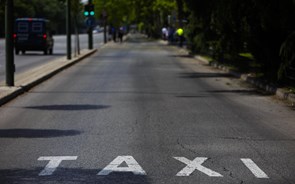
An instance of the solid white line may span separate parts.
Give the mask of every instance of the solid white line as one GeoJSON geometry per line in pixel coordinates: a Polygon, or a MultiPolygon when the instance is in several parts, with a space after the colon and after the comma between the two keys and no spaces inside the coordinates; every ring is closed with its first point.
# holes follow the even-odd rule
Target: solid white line
{"type": "Polygon", "coordinates": [[[254,161],[248,158],[242,158],[241,160],[249,170],[253,173],[255,177],[260,178],[269,178],[266,173],[259,168],[254,162],[254,161]]]}

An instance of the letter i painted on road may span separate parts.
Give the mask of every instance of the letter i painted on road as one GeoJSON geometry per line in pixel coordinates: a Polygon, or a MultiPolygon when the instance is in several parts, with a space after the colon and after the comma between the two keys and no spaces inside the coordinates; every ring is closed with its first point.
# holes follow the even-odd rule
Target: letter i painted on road
{"type": "Polygon", "coordinates": [[[40,157],[39,156],[38,161],[49,161],[49,162],[45,167],[39,174],[39,176],[48,176],[52,175],[57,168],[60,164],[62,161],[67,160],[67,161],[72,160],[77,160],[77,156],[52,156],[50,157],[40,157]]]}
{"type": "Polygon", "coordinates": [[[146,175],[146,173],[138,163],[132,156],[118,156],[118,157],[113,160],[113,161],[97,174],[98,175],[103,176],[108,175],[113,172],[131,172],[135,175],[146,175]],[[124,161],[127,165],[127,167],[119,167],[124,161]]]}
{"type": "Polygon", "coordinates": [[[248,158],[242,158],[241,160],[249,170],[253,173],[256,178],[263,178],[267,179],[269,178],[266,173],[263,172],[254,162],[254,161],[248,158]]]}

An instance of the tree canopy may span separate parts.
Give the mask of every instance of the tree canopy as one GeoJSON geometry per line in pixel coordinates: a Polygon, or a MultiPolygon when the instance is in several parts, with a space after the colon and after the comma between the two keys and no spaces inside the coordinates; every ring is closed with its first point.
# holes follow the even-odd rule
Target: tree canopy
{"type": "Polygon", "coordinates": [[[94,2],[97,14],[97,18],[100,19],[103,11],[105,11],[107,15],[107,22],[111,25],[117,27],[121,25],[127,25],[135,24],[139,25],[140,29],[145,30],[156,36],[159,34],[160,26],[166,23],[167,25],[167,17],[172,11],[176,9],[176,2],[169,0],[151,0],[147,1],[137,0],[94,0],[94,2]]]}
{"type": "Polygon", "coordinates": [[[249,0],[245,1],[227,0],[220,1],[208,0],[184,0],[187,4],[190,10],[190,21],[187,32],[188,39],[191,45],[191,49],[195,52],[208,52],[210,48],[213,56],[216,60],[223,61],[226,55],[236,57],[242,52],[249,52],[254,56],[255,60],[261,64],[263,72],[266,78],[276,81],[283,76],[279,68],[283,69],[286,62],[291,63],[285,60],[291,57],[280,57],[280,49],[282,54],[288,49],[288,55],[291,52],[286,45],[290,45],[290,40],[295,37],[289,36],[295,32],[295,0],[249,0]],[[284,42],[286,47],[282,47],[284,42]]]}
{"type": "MultiPolygon", "coordinates": [[[[107,24],[116,27],[123,26],[138,25],[139,30],[144,32],[153,37],[159,37],[161,28],[170,24],[170,26],[182,26],[183,19],[186,19],[188,23],[184,25],[185,34],[188,45],[192,52],[209,54],[216,60],[223,62],[229,57],[233,60],[238,60],[239,55],[244,52],[251,54],[256,61],[260,64],[266,77],[274,81],[284,78],[284,72],[286,68],[294,64],[294,40],[295,26],[294,22],[295,18],[295,0],[247,0],[243,1],[231,0],[224,0],[220,1],[212,0],[106,0],[91,0],[95,4],[96,20],[101,23],[103,11],[107,14],[107,24]]],[[[58,33],[65,33],[65,0],[14,0],[15,8],[15,17],[42,17],[50,19],[58,33]]],[[[74,17],[82,22],[84,18],[82,12],[82,7],[79,0],[71,0],[75,3],[72,8],[74,17]]],[[[0,0],[0,36],[4,34],[4,4],[5,0],[0,0]]]]}
{"type": "MultiPolygon", "coordinates": [[[[15,18],[32,17],[41,18],[45,18],[50,20],[54,30],[58,33],[64,33],[65,31],[65,10],[66,5],[65,0],[14,0],[14,14],[15,18]]],[[[0,20],[1,26],[0,33],[3,37],[4,31],[4,18],[5,18],[4,14],[5,0],[1,0],[0,5],[0,20]]],[[[80,0],[72,0],[72,8],[73,10],[75,4],[80,4],[80,0]]],[[[81,12],[81,7],[80,10],[81,12]]]]}

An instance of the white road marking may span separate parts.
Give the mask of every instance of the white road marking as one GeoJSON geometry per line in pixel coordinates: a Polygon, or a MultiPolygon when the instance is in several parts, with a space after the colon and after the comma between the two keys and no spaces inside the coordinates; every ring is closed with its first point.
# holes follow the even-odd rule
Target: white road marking
{"type": "Polygon", "coordinates": [[[103,176],[108,175],[113,172],[131,172],[135,175],[146,175],[146,173],[138,163],[132,156],[119,156],[116,158],[108,165],[101,171],[97,174],[103,176]],[[126,163],[128,167],[118,167],[124,162],[126,163]]]}
{"type": "Polygon", "coordinates": [[[78,157],[76,156],[52,156],[50,157],[40,157],[39,156],[38,161],[49,161],[49,162],[45,167],[39,174],[39,176],[48,176],[53,174],[53,173],[57,168],[63,160],[77,160],[78,157]]]}
{"type": "Polygon", "coordinates": [[[201,165],[201,164],[205,162],[208,158],[204,157],[198,157],[196,158],[192,161],[184,157],[174,157],[175,159],[180,161],[181,162],[185,163],[187,166],[179,172],[178,172],[176,176],[188,176],[196,170],[196,169],[211,177],[223,177],[222,175],[216,172],[201,165]]]}
{"type": "Polygon", "coordinates": [[[266,173],[263,173],[265,172],[261,170],[254,162],[254,161],[248,158],[241,158],[241,160],[245,165],[255,176],[255,177],[260,178],[269,178],[266,173]]]}

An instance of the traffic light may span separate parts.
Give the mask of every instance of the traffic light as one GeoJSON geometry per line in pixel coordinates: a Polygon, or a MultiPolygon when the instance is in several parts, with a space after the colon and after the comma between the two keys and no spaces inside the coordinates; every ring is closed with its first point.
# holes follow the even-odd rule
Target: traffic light
{"type": "Polygon", "coordinates": [[[91,17],[95,15],[94,6],[94,4],[86,4],[84,7],[84,16],[89,17],[91,17]]]}

